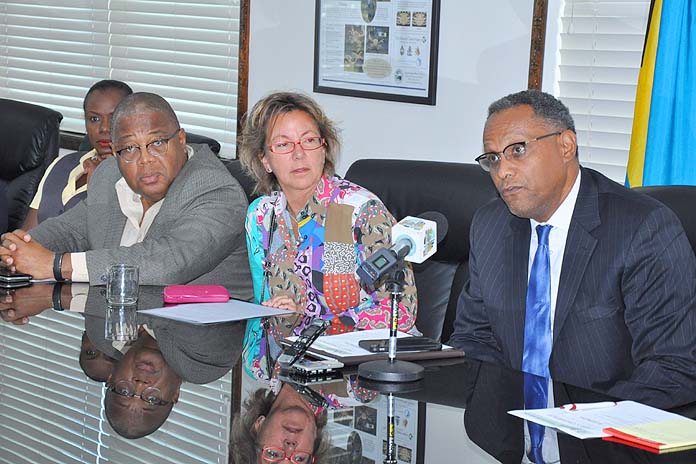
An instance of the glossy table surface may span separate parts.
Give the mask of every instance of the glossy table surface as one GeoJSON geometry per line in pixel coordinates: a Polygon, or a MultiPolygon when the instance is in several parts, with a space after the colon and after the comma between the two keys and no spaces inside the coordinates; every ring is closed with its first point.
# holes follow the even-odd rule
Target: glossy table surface
{"type": "MultiPolygon", "coordinates": [[[[166,420],[152,434],[133,440],[117,434],[103,405],[108,393],[105,383],[87,377],[105,377],[128,357],[115,352],[114,344],[104,339],[106,306],[103,287],[62,286],[64,312],[52,310],[53,284],[36,284],[29,288],[16,290],[0,304],[3,321],[0,328],[0,463],[226,463],[229,459],[229,445],[233,416],[241,401],[260,385],[249,381],[233,382],[245,376],[241,369],[229,370],[240,358],[244,323],[195,328],[137,317],[138,324],[147,324],[160,348],[153,350],[183,380],[178,398],[166,420]],[[93,367],[109,353],[116,360],[97,376],[93,367]],[[223,346],[225,352],[212,350],[210,346],[223,346]],[[24,316],[29,323],[18,326],[24,316]]],[[[337,400],[342,407],[326,410],[330,443],[328,463],[382,463],[387,445],[389,389],[394,399],[395,451],[398,463],[481,462],[521,462],[524,446],[523,421],[507,414],[507,410],[522,409],[522,378],[519,372],[467,358],[458,361],[430,362],[422,382],[396,387],[367,385],[346,369],[341,379],[306,387],[337,400]]],[[[622,463],[627,462],[696,462],[696,451],[657,455],[601,440],[577,440],[559,433],[562,462],[622,463]]],[[[557,383],[554,387],[556,403],[605,400],[601,394],[557,383]]],[[[162,306],[161,287],[142,287],[139,308],[162,306]]],[[[696,418],[696,407],[689,405],[676,412],[696,418]]]]}

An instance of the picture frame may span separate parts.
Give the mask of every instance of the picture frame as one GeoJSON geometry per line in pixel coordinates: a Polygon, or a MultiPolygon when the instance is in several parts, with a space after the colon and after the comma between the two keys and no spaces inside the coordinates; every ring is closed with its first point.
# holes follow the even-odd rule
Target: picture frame
{"type": "Polygon", "coordinates": [[[440,0],[315,0],[314,92],[429,105],[436,105],[436,97],[439,33],[440,0]]]}

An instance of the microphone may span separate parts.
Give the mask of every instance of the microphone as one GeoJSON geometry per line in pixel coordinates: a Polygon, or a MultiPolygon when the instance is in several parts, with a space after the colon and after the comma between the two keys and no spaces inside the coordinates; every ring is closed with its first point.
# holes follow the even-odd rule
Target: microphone
{"type": "Polygon", "coordinates": [[[397,266],[401,260],[417,263],[422,263],[437,251],[437,243],[441,242],[448,230],[448,222],[445,216],[441,213],[433,211],[422,213],[419,217],[408,216],[404,218],[392,228],[392,247],[379,249],[362,263],[357,270],[357,274],[363,282],[372,287],[397,266]]]}

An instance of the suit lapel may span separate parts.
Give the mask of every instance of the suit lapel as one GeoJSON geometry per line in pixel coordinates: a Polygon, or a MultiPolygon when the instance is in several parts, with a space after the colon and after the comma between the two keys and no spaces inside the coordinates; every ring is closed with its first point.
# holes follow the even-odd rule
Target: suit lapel
{"type": "Polygon", "coordinates": [[[512,366],[521,367],[524,344],[524,336],[526,299],[530,234],[530,223],[528,219],[523,219],[513,216],[510,223],[511,239],[503,240],[506,244],[504,270],[510,274],[502,281],[511,283],[507,298],[510,298],[505,303],[507,307],[512,308],[510,312],[512,319],[512,334],[514,334],[514,344],[510,354],[515,357],[511,360],[512,366]]]}
{"type": "Polygon", "coordinates": [[[553,342],[557,340],[570,311],[584,274],[598,241],[591,233],[601,222],[599,210],[597,186],[589,170],[582,169],[581,184],[572,217],[566,242],[558,290],[555,312],[553,342]]]}

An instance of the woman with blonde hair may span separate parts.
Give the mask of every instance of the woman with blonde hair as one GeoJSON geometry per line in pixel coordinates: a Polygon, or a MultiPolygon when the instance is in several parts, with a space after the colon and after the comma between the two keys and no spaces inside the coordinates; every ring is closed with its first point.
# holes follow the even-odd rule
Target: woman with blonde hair
{"type": "MultiPolygon", "coordinates": [[[[239,151],[241,164],[257,180],[256,191],[263,195],[250,204],[246,220],[247,242],[256,302],[292,311],[295,316],[272,319],[262,324],[260,320],[249,322],[245,341],[245,363],[248,372],[257,378],[266,378],[280,349],[276,343],[279,337],[300,333],[316,316],[330,321],[329,334],[389,327],[390,295],[385,288],[370,289],[358,281],[356,268],[377,250],[391,244],[391,227],[396,222],[382,202],[372,192],[334,175],[340,145],[337,129],[316,102],[305,95],[292,92],[271,93],[256,104],[245,117],[239,151]]],[[[414,327],[417,305],[412,270],[407,266],[405,272],[405,291],[399,305],[399,329],[406,332],[414,327]]]]}

